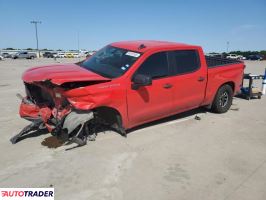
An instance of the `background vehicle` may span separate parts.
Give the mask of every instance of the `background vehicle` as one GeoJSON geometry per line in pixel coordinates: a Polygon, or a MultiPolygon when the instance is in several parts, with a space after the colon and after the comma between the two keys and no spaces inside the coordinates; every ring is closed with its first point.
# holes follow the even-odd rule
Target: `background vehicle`
{"type": "Polygon", "coordinates": [[[218,53],[207,53],[209,54],[205,54],[208,56],[220,58],[222,58],[222,54],[218,53]]]}
{"type": "Polygon", "coordinates": [[[80,56],[81,58],[80,53],[72,53],[73,57],[76,58],[80,58],[80,56]]]}
{"type": "Polygon", "coordinates": [[[54,58],[56,54],[56,53],[49,52],[45,52],[43,55],[44,58],[54,58]]]}
{"type": "Polygon", "coordinates": [[[74,58],[73,53],[66,53],[65,56],[65,58],[74,58]]]}
{"type": "Polygon", "coordinates": [[[65,53],[61,52],[60,52],[56,54],[55,53],[54,57],[59,58],[65,58],[65,53]]]}
{"type": "Polygon", "coordinates": [[[234,54],[230,54],[225,58],[234,59],[238,59],[238,60],[242,59],[243,56],[241,55],[234,54]]]}
{"type": "Polygon", "coordinates": [[[85,55],[86,59],[90,57],[97,52],[95,51],[90,51],[89,53],[88,51],[85,55]]]}
{"type": "MultiPolygon", "coordinates": [[[[227,58],[228,55],[229,57],[229,54],[223,53],[209,53],[205,55],[207,56],[219,58],[223,58],[221,59],[227,58]]],[[[240,57],[241,60],[245,58],[244,57],[242,58],[240,57]]]]}
{"type": "Polygon", "coordinates": [[[2,57],[5,58],[12,58],[12,55],[8,53],[2,53],[2,57]]]}
{"type": "Polygon", "coordinates": [[[232,103],[233,97],[241,89],[244,67],[242,61],[205,56],[201,47],[192,45],[157,41],[129,41],[127,42],[116,42],[103,48],[80,64],[69,64],[39,67],[27,70],[23,75],[23,80],[25,84],[27,95],[21,102],[20,111],[21,117],[32,120],[34,124],[23,130],[29,130],[33,127],[37,128],[42,124],[55,136],[73,141],[80,145],[86,144],[87,138],[95,140],[97,126],[109,126],[126,136],[126,130],[139,125],[202,106],[208,106],[213,111],[219,113],[227,112],[232,103]]]}
{"type": "Polygon", "coordinates": [[[4,57],[0,55],[0,60],[4,60],[4,57]]]}
{"type": "Polygon", "coordinates": [[[85,58],[87,59],[93,55],[88,54],[87,53],[85,58]]]}
{"type": "Polygon", "coordinates": [[[29,59],[33,59],[37,57],[38,56],[34,53],[22,52],[20,52],[18,53],[14,55],[13,54],[13,59],[24,58],[29,59]]]}
{"type": "Polygon", "coordinates": [[[264,58],[262,56],[258,55],[249,55],[248,57],[247,55],[247,60],[261,60],[264,58]]]}

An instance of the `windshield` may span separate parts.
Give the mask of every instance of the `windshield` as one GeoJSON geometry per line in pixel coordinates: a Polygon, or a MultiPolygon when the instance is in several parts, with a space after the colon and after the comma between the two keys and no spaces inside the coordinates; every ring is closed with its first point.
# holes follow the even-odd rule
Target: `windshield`
{"type": "Polygon", "coordinates": [[[80,66],[81,66],[96,73],[108,78],[116,78],[123,75],[136,61],[140,56],[141,55],[140,53],[127,50],[111,46],[107,46],[97,52],[93,55],[87,60],[81,63],[80,66]]]}

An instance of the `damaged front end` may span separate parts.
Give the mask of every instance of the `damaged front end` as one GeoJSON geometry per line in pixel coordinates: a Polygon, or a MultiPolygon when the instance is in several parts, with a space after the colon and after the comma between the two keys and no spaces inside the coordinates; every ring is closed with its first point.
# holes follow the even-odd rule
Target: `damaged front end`
{"type": "Polygon", "coordinates": [[[85,145],[87,141],[87,139],[91,140],[95,140],[95,132],[92,127],[97,127],[90,124],[95,123],[94,113],[89,110],[84,111],[75,109],[69,102],[67,98],[63,95],[66,89],[66,88],[57,85],[48,80],[42,81],[29,83],[25,82],[26,97],[22,97],[21,95],[17,95],[21,100],[20,110],[19,112],[21,117],[31,122],[31,124],[27,126],[18,134],[10,139],[13,144],[17,143],[21,138],[21,137],[31,133],[33,131],[38,131],[44,129],[48,130],[51,134],[59,139],[64,142],[70,141],[76,143],[80,146],[85,145]]]}

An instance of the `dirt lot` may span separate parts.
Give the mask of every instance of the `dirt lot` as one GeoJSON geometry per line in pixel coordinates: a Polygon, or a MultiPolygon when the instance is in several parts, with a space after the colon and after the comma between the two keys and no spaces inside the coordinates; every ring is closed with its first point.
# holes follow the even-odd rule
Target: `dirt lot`
{"type": "MultiPolygon", "coordinates": [[[[228,113],[219,115],[199,110],[172,117],[131,131],[126,139],[115,133],[109,132],[99,134],[95,142],[90,142],[87,146],[66,151],[67,146],[61,146],[57,148],[51,148],[50,134],[29,138],[13,145],[9,141],[10,137],[19,132],[28,122],[19,118],[18,111],[20,101],[16,98],[16,93],[24,94],[24,88],[20,77],[23,71],[32,66],[54,63],[53,59],[37,59],[35,60],[10,60],[0,61],[0,113],[1,138],[0,143],[0,187],[48,187],[52,185],[55,189],[56,199],[113,199],[117,200],[124,199],[130,200],[143,199],[162,200],[160,199],[215,200],[229,199],[234,200],[266,200],[266,98],[250,100],[251,101],[235,98],[232,108],[228,113]],[[202,120],[195,120],[194,115],[199,112],[202,120]]],[[[263,73],[266,66],[266,61],[251,61],[246,63],[246,72],[263,73]]],[[[74,59],[63,59],[59,62],[74,62],[74,59]]]]}

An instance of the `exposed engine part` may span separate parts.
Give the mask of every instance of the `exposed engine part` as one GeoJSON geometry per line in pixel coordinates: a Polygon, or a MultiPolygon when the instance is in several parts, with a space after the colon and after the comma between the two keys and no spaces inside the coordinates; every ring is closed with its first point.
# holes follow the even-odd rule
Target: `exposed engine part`
{"type": "Polygon", "coordinates": [[[93,117],[93,112],[72,111],[72,112],[67,115],[64,121],[62,129],[67,129],[67,131],[69,134],[73,132],[77,127],[81,125],[81,128],[83,128],[85,122],[86,122],[92,119],[93,117]]]}
{"type": "Polygon", "coordinates": [[[86,139],[82,139],[78,137],[73,137],[71,140],[71,142],[78,144],[78,146],[83,146],[87,144],[87,140],[86,139]]]}
{"type": "Polygon", "coordinates": [[[98,132],[101,132],[111,128],[113,130],[115,130],[119,132],[124,136],[126,137],[126,131],[120,131],[125,129],[119,129],[118,127],[114,127],[112,122],[108,121],[106,117],[105,118],[99,113],[99,109],[97,112],[91,111],[85,111],[75,110],[70,113],[65,117],[61,130],[58,130],[58,133],[54,133],[60,137],[57,138],[65,138],[62,140],[65,140],[78,144],[78,146],[82,146],[86,144],[87,144],[87,140],[90,141],[95,141],[98,132]]]}
{"type": "Polygon", "coordinates": [[[195,120],[201,120],[201,117],[197,115],[195,116],[195,120]]]}
{"type": "Polygon", "coordinates": [[[53,87],[51,85],[51,83],[47,82],[44,83],[36,85],[34,84],[25,83],[26,92],[29,99],[37,105],[46,105],[51,108],[55,106],[55,103],[53,97],[52,97],[50,92],[49,87],[53,87]]]}
{"type": "MultiPolygon", "coordinates": [[[[68,139],[68,140],[77,144],[79,145],[77,146],[82,146],[86,144],[87,143],[87,139],[91,140],[91,134],[89,129],[88,128],[88,123],[90,123],[94,116],[92,111],[79,111],[75,110],[70,113],[65,117],[64,122],[62,126],[61,133],[61,138],[63,133],[65,136],[62,137],[64,137],[68,139]],[[66,135],[64,134],[67,134],[67,137],[66,135]]],[[[95,136],[94,139],[95,141],[95,136]]]]}
{"type": "Polygon", "coordinates": [[[42,120],[40,119],[41,120],[36,120],[34,121],[30,124],[23,128],[21,132],[14,136],[10,139],[11,143],[13,144],[17,143],[20,138],[24,135],[32,131],[37,130],[44,129],[44,126],[42,120]]]}
{"type": "Polygon", "coordinates": [[[68,90],[90,85],[96,84],[100,82],[106,82],[106,80],[100,81],[92,81],[68,82],[64,83],[60,87],[51,83],[48,79],[47,81],[30,83],[25,83],[27,97],[23,97],[19,94],[16,96],[22,100],[20,108],[20,116],[28,120],[33,122],[33,123],[24,128],[21,132],[12,138],[11,141],[13,144],[19,141],[22,136],[35,130],[45,129],[64,143],[75,143],[79,146],[87,145],[87,141],[95,141],[97,133],[110,129],[115,131],[126,137],[126,133],[122,125],[122,120],[120,114],[114,109],[106,107],[100,107],[96,109],[79,110],[74,108],[73,104],[65,96],[64,92],[68,90]]]}
{"type": "Polygon", "coordinates": [[[28,100],[29,99],[23,98],[23,96],[21,94],[17,93],[16,96],[22,101],[28,104],[33,103],[28,100]]]}

